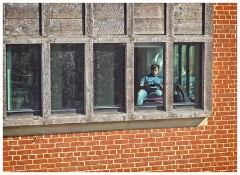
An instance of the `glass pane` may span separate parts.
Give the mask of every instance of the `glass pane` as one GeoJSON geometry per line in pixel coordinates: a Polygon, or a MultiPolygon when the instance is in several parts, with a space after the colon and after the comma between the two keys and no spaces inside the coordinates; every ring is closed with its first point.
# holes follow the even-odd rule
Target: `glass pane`
{"type": "Polygon", "coordinates": [[[201,78],[202,71],[201,66],[202,68],[201,59],[201,44],[194,44],[191,43],[187,44],[175,44],[174,47],[174,105],[177,106],[194,106],[201,107],[201,92],[202,82],[201,78]]]}
{"type": "Polygon", "coordinates": [[[186,63],[186,45],[182,45],[181,50],[180,57],[181,59],[179,65],[179,70],[180,70],[179,74],[181,77],[182,78],[178,80],[180,80],[180,85],[186,89],[186,68],[187,70],[186,63]]]}
{"type": "Polygon", "coordinates": [[[124,75],[125,70],[124,67],[125,61],[124,63],[125,55],[125,45],[121,44],[95,44],[94,47],[94,104],[95,108],[118,107],[123,107],[124,105],[125,89],[124,91],[125,83],[124,75]]]}
{"type": "Polygon", "coordinates": [[[71,110],[75,111],[83,112],[84,100],[84,44],[52,44],[51,47],[51,104],[52,110],[71,110]]]}
{"type": "Polygon", "coordinates": [[[8,101],[7,110],[10,112],[30,111],[34,110],[35,111],[41,109],[41,45],[7,45],[7,103],[8,101]]]}
{"type": "Polygon", "coordinates": [[[201,50],[200,45],[189,46],[189,76],[189,86],[188,90],[189,96],[191,100],[192,101],[198,104],[200,104],[202,95],[201,93],[202,81],[201,77],[202,78],[201,74],[202,70],[201,67],[202,67],[200,54],[201,52],[201,50]]]}
{"type": "Polygon", "coordinates": [[[135,47],[135,100],[135,104],[139,107],[145,108],[146,107],[155,107],[153,108],[159,107],[163,108],[163,71],[164,73],[163,66],[164,59],[163,56],[163,52],[164,46],[160,44],[136,44],[135,47]],[[155,68],[155,73],[154,71],[155,68]]]}

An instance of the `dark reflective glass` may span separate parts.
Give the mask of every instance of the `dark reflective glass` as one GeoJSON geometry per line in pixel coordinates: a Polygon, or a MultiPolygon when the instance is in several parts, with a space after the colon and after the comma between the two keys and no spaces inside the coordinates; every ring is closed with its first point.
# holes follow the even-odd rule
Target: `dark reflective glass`
{"type": "Polygon", "coordinates": [[[95,44],[94,47],[94,105],[95,109],[114,108],[118,108],[116,107],[122,108],[124,105],[125,89],[124,91],[125,83],[125,71],[124,67],[125,61],[125,45],[121,44],[95,44]]]}
{"type": "Polygon", "coordinates": [[[51,47],[51,105],[52,111],[60,111],[60,110],[64,111],[83,112],[84,100],[84,44],[52,44],[51,47]]]}
{"type": "Polygon", "coordinates": [[[179,88],[173,89],[175,90],[174,99],[174,106],[190,106],[201,107],[202,87],[202,66],[201,61],[202,63],[201,54],[201,44],[199,43],[180,43],[174,45],[174,86],[179,85],[179,88]],[[181,98],[181,95],[183,92],[185,95],[185,98],[183,94],[181,98]]]}
{"type": "Polygon", "coordinates": [[[7,108],[8,112],[12,112],[39,111],[41,108],[41,45],[7,45],[7,104],[8,102],[7,108]]]}

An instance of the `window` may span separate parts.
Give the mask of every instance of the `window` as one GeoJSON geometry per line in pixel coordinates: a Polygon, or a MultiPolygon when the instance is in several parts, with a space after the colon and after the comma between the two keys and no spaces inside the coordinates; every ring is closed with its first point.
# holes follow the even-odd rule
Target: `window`
{"type": "Polygon", "coordinates": [[[84,100],[84,48],[82,44],[52,44],[51,47],[51,108],[53,113],[60,112],[83,112],[84,100]]]}
{"type": "Polygon", "coordinates": [[[135,105],[136,105],[135,109],[140,109],[163,108],[163,96],[164,88],[158,88],[155,83],[154,85],[154,79],[151,85],[151,87],[140,87],[139,85],[141,81],[144,81],[146,85],[148,83],[146,82],[145,81],[147,75],[148,79],[151,75],[151,64],[155,64],[159,66],[158,76],[160,79],[160,83],[163,84],[164,64],[163,65],[164,60],[163,56],[164,50],[164,45],[162,44],[143,44],[137,43],[139,44],[135,44],[134,54],[135,60],[135,85],[134,83],[135,91],[135,105]],[[144,98],[142,104],[138,102],[142,98],[144,98]]]}
{"type": "Polygon", "coordinates": [[[212,4],[193,3],[75,3],[53,4],[45,3],[4,3],[3,59],[4,63],[3,102],[4,126],[72,124],[89,124],[81,128],[92,128],[92,123],[101,123],[106,126],[110,122],[117,123],[122,126],[140,128],[140,121],[152,123],[156,121],[183,118],[191,120],[207,117],[211,114],[212,52],[212,4]],[[147,96],[142,96],[142,102],[138,104],[138,92],[146,87],[140,87],[141,80],[144,75],[149,75],[153,64],[159,66],[157,79],[153,79],[150,87],[155,93],[147,92],[147,96]],[[185,93],[182,96],[178,95],[180,91],[185,93]]]}
{"type": "Polygon", "coordinates": [[[179,85],[183,88],[183,92],[185,92],[186,96],[187,99],[182,98],[178,100],[174,93],[174,107],[185,106],[190,106],[201,107],[201,103],[202,99],[201,97],[202,93],[202,57],[201,59],[202,48],[200,43],[175,43],[174,48],[174,86],[179,85]]]}
{"type": "Polygon", "coordinates": [[[95,44],[94,47],[94,109],[98,110],[103,109],[122,111],[124,107],[125,87],[125,76],[124,72],[125,54],[125,48],[124,44],[95,44]]]}
{"type": "Polygon", "coordinates": [[[41,109],[41,49],[40,45],[7,45],[7,92],[7,110],[10,114],[15,113],[29,112],[34,113],[39,113],[41,109]]]}

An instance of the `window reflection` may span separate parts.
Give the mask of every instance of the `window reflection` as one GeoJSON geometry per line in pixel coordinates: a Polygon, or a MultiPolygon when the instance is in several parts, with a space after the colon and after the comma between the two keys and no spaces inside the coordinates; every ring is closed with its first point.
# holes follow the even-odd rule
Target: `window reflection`
{"type": "Polygon", "coordinates": [[[196,44],[190,43],[187,44],[181,43],[174,45],[174,86],[179,85],[179,86],[186,95],[186,97],[180,98],[180,95],[177,95],[176,88],[175,91],[174,106],[196,106],[201,107],[201,95],[202,82],[201,78],[202,78],[201,74],[202,70],[201,57],[201,44],[199,43],[194,43],[196,44]],[[176,97],[179,96],[178,98],[176,97]]]}
{"type": "Polygon", "coordinates": [[[84,94],[83,90],[84,86],[84,48],[83,44],[52,44],[51,47],[51,107],[53,112],[66,111],[83,112],[84,100],[84,94]]]}
{"type": "Polygon", "coordinates": [[[95,44],[94,47],[94,109],[114,109],[119,110],[123,109],[124,104],[125,90],[124,91],[125,83],[125,78],[124,80],[125,72],[124,66],[125,62],[125,45],[121,44],[95,44]]]}
{"type": "Polygon", "coordinates": [[[39,111],[41,108],[41,85],[40,87],[41,81],[41,45],[7,45],[7,104],[7,108],[8,112],[14,112],[39,111]]]}

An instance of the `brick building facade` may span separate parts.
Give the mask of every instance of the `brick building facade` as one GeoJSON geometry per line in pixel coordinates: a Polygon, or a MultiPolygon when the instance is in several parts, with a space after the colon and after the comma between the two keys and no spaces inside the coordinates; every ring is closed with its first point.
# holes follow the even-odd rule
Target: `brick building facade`
{"type": "Polygon", "coordinates": [[[116,171],[120,172],[141,171],[200,172],[217,172],[221,171],[230,172],[237,172],[237,4],[220,3],[218,4],[213,4],[213,50],[212,73],[212,115],[208,117],[207,124],[203,126],[189,127],[149,129],[142,129],[88,132],[84,132],[53,134],[49,134],[22,136],[7,136],[3,138],[3,171],[40,171],[44,172],[49,171],[101,171],[110,172],[116,171]]]}

